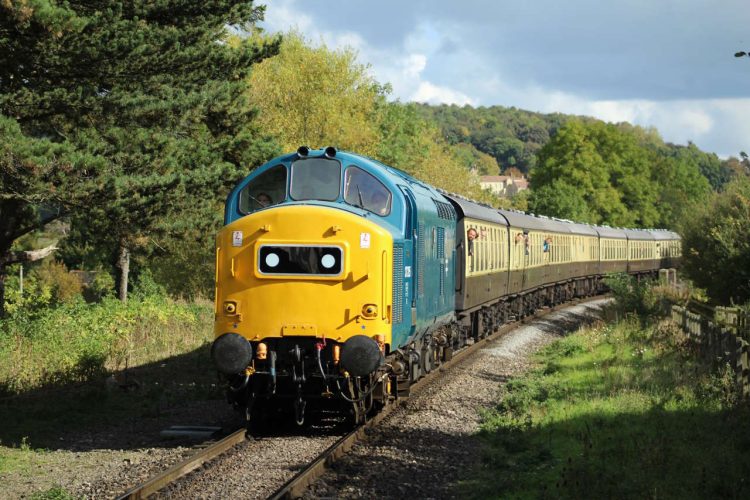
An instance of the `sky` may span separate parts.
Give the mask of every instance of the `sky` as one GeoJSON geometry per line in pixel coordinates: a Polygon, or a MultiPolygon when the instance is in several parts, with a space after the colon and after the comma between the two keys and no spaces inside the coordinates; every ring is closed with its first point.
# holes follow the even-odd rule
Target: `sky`
{"type": "Polygon", "coordinates": [[[666,141],[678,144],[695,143],[698,147],[724,157],[750,151],[750,57],[734,58],[736,51],[750,52],[750,0],[485,0],[378,0],[266,0],[266,15],[261,27],[271,33],[298,30],[314,45],[323,44],[332,49],[347,47],[357,50],[359,63],[366,64],[377,81],[392,84],[394,100],[478,106],[497,105],[547,113],[554,112],[591,116],[613,123],[624,121],[647,127],[656,127],[666,141]]]}

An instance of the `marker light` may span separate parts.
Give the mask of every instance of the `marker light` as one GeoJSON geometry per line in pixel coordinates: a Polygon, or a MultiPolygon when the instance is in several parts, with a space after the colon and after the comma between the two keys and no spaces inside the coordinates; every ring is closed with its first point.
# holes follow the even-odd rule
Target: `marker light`
{"type": "Polygon", "coordinates": [[[376,305],[374,304],[365,304],[362,308],[362,315],[364,318],[371,319],[377,317],[378,309],[376,305]]]}

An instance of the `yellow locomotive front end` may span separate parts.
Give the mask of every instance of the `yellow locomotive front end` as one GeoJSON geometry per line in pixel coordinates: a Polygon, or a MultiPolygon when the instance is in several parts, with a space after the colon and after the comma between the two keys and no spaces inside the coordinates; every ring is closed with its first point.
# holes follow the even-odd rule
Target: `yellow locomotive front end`
{"type": "Polygon", "coordinates": [[[217,275],[215,336],[236,332],[253,343],[272,338],[305,337],[342,343],[355,335],[366,335],[383,343],[390,343],[391,276],[392,270],[389,256],[394,242],[388,231],[364,218],[333,208],[308,205],[289,205],[252,214],[224,227],[217,237],[217,275]]]}
{"type": "Polygon", "coordinates": [[[223,228],[217,237],[216,260],[216,302],[215,341],[212,352],[217,368],[231,378],[230,389],[237,404],[251,407],[264,399],[292,399],[297,421],[302,423],[307,402],[344,393],[351,400],[359,391],[348,387],[351,376],[372,378],[391,343],[392,261],[393,238],[388,231],[369,219],[335,207],[310,204],[289,204],[258,211],[234,221],[223,228]]]}

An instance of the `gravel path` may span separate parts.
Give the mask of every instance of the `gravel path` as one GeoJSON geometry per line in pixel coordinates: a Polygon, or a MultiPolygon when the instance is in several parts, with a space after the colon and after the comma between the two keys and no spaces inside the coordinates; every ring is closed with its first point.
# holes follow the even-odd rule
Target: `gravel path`
{"type": "Polygon", "coordinates": [[[453,368],[447,376],[435,381],[421,393],[388,417],[367,441],[360,443],[309,489],[305,498],[460,498],[459,481],[464,479],[479,458],[479,444],[473,435],[479,428],[481,409],[491,407],[496,403],[500,384],[530,367],[529,355],[595,317],[607,298],[557,311],[523,326],[492,342],[478,352],[475,359],[453,368]]]}
{"type": "Polygon", "coordinates": [[[255,441],[244,442],[225,454],[164,491],[160,497],[164,498],[239,499],[260,499],[267,498],[295,474],[336,441],[341,435],[333,436],[289,436],[265,438],[255,441]]]}

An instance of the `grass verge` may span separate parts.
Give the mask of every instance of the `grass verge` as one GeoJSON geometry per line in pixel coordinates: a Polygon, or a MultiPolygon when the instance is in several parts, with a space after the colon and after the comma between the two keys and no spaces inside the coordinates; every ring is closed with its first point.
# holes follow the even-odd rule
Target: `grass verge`
{"type": "Polygon", "coordinates": [[[108,299],[98,304],[86,304],[81,301],[43,310],[32,315],[11,317],[0,323],[0,423],[0,473],[36,474],[47,458],[46,450],[70,449],[83,451],[101,446],[102,437],[88,445],[85,437],[91,433],[113,434],[112,447],[127,448],[127,440],[114,435],[121,432],[138,437],[141,419],[164,421],[190,403],[222,399],[222,390],[211,364],[209,350],[212,333],[213,310],[211,305],[176,302],[163,296],[138,297],[125,304],[108,299]],[[70,435],[77,436],[77,442],[71,442],[70,435]]]}
{"type": "Polygon", "coordinates": [[[667,323],[644,327],[634,320],[612,325],[599,325],[582,330],[551,345],[538,354],[539,368],[506,384],[499,406],[484,415],[480,438],[483,445],[481,463],[466,485],[472,498],[741,498],[750,495],[747,479],[750,475],[750,412],[745,404],[738,403],[731,372],[701,362],[678,329],[667,323]]]}

